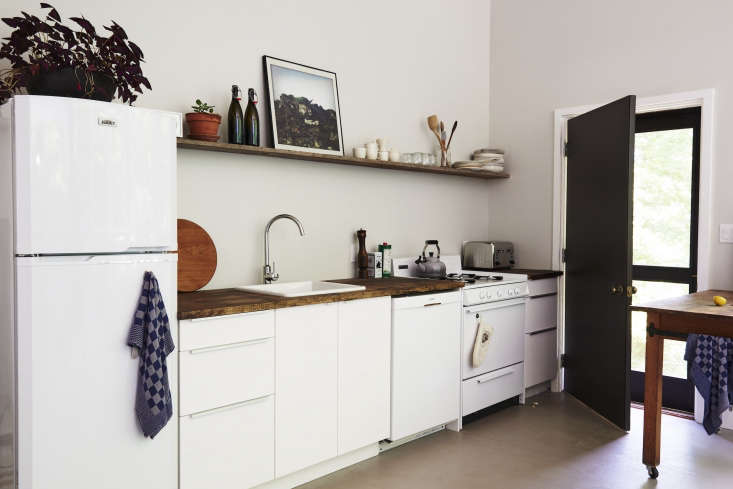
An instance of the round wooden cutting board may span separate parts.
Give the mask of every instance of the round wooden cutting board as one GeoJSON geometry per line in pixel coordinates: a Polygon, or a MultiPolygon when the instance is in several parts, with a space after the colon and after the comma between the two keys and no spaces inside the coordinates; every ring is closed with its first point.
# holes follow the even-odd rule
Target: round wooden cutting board
{"type": "Polygon", "coordinates": [[[178,290],[184,292],[192,292],[208,284],[215,272],[217,264],[217,252],[213,241],[207,232],[199,225],[189,220],[179,218],[177,222],[178,238],[178,290]]]}

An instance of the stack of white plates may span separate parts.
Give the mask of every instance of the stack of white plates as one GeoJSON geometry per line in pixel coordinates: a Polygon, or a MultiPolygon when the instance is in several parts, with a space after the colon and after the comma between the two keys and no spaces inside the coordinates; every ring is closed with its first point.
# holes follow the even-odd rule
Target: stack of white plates
{"type": "Polygon", "coordinates": [[[458,161],[453,163],[451,167],[458,169],[472,169],[500,173],[504,171],[504,165],[490,162],[486,162],[478,160],[468,160],[464,161],[458,161]]]}
{"type": "Polygon", "coordinates": [[[466,169],[474,169],[499,173],[504,172],[504,152],[501,150],[487,148],[489,149],[479,149],[473,152],[469,161],[458,161],[452,164],[453,168],[466,169]]]}

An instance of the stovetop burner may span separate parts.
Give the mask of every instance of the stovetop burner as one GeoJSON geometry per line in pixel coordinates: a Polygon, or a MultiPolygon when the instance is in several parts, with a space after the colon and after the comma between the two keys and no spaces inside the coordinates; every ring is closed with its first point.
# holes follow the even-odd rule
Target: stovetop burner
{"type": "Polygon", "coordinates": [[[477,281],[484,282],[490,282],[499,281],[503,280],[503,277],[498,275],[479,275],[471,273],[450,273],[445,276],[445,279],[450,280],[457,281],[461,281],[469,284],[473,284],[477,281]]]}

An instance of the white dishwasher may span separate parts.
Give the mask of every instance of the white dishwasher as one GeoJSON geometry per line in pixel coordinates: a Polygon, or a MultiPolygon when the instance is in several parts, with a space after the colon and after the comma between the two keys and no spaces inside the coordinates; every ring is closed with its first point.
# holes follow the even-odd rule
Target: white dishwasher
{"type": "Polygon", "coordinates": [[[391,428],[390,439],[394,441],[454,421],[460,417],[461,378],[460,361],[461,327],[461,291],[449,292],[397,298],[392,300],[392,372],[391,395],[391,428]]]}

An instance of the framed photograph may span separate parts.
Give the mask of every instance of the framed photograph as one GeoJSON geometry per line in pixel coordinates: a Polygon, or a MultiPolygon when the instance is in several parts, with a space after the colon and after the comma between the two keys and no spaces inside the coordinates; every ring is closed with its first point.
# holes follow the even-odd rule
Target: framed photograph
{"type": "Polygon", "coordinates": [[[336,73],[264,55],[263,60],[273,143],[274,148],[344,156],[337,81],[336,73]]]}

